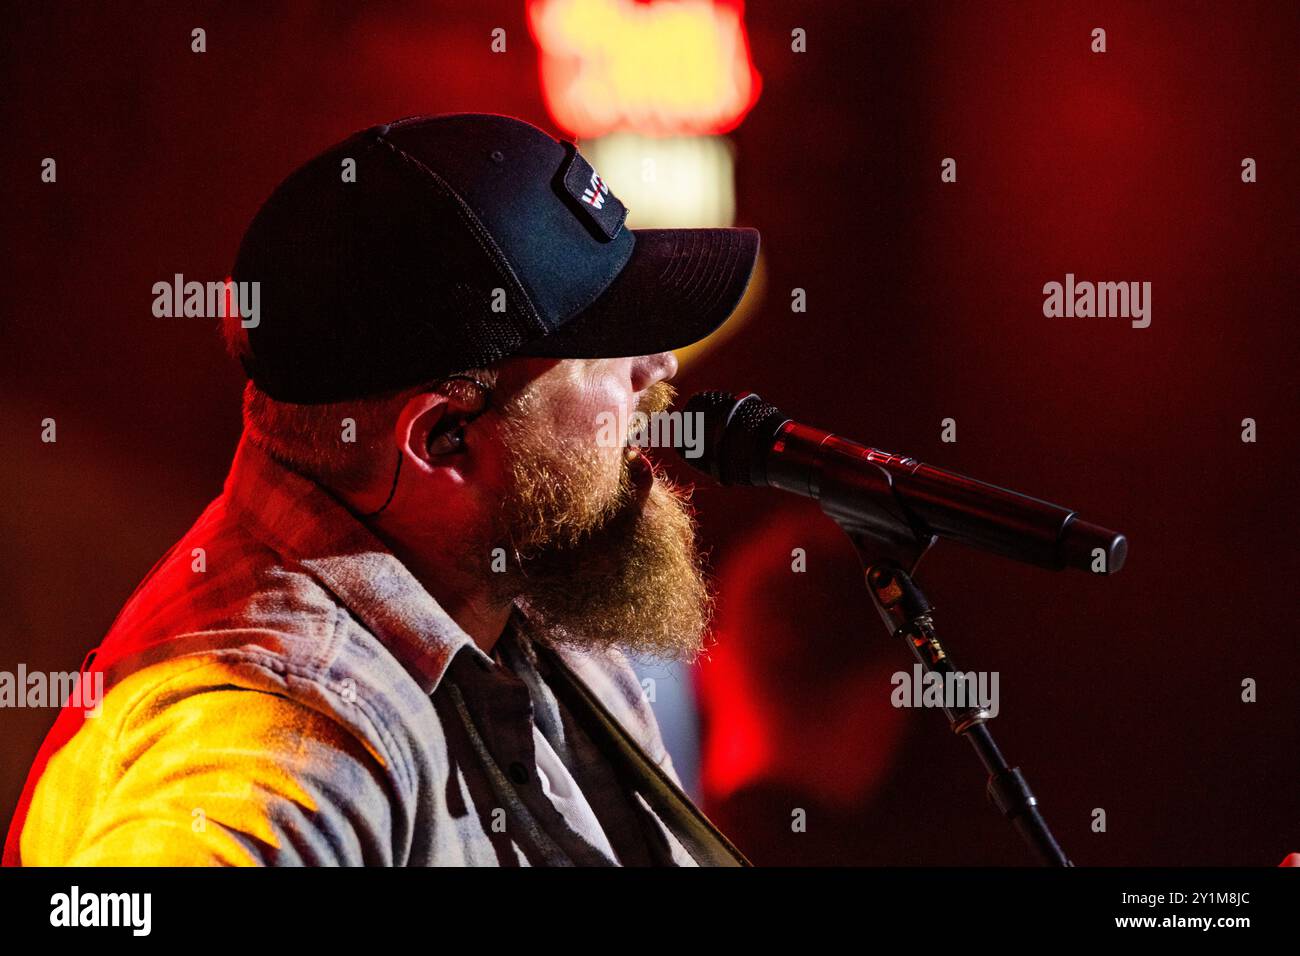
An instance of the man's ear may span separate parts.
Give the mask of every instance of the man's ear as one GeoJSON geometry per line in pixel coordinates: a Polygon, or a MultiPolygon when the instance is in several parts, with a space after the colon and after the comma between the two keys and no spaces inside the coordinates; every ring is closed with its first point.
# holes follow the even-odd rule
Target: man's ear
{"type": "Polygon", "coordinates": [[[460,427],[467,416],[456,409],[446,396],[427,391],[411,397],[399,413],[395,427],[395,437],[400,452],[408,461],[408,465],[427,472],[446,467],[453,461],[445,451],[438,448],[434,442],[439,437],[460,427]]]}

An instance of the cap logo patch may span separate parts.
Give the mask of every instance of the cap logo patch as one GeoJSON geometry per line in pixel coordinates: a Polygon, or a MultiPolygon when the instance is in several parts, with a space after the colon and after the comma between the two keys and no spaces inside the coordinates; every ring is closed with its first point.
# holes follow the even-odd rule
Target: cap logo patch
{"type": "Polygon", "coordinates": [[[565,142],[566,159],[557,185],[562,196],[568,200],[570,208],[584,223],[596,238],[602,241],[611,241],[620,233],[628,211],[603,179],[577,150],[574,144],[565,142]]]}
{"type": "Polygon", "coordinates": [[[581,200],[597,209],[603,208],[604,202],[604,197],[609,194],[609,188],[593,169],[590,181],[590,186],[582,193],[581,200]]]}

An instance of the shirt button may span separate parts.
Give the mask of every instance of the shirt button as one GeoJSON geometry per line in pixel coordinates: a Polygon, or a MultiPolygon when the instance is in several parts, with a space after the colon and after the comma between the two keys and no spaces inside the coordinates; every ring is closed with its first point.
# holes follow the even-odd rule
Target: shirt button
{"type": "Polygon", "coordinates": [[[529,782],[529,774],[527,768],[520,762],[513,762],[509,768],[509,774],[512,780],[517,784],[524,785],[529,782]]]}

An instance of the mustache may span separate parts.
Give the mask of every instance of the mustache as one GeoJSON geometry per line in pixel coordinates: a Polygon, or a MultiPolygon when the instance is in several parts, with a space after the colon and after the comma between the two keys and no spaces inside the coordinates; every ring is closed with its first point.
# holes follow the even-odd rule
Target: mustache
{"type": "Polygon", "coordinates": [[[637,410],[648,415],[663,412],[671,407],[677,396],[677,390],[667,382],[661,381],[653,384],[644,391],[638,403],[637,410]]]}
{"type": "MultiPolygon", "coordinates": [[[[678,394],[676,389],[665,381],[659,381],[645,389],[638,401],[635,412],[641,413],[648,417],[667,411],[673,404],[678,394]]],[[[636,422],[629,422],[628,433],[625,439],[625,444],[631,444],[635,434],[636,422]]]]}

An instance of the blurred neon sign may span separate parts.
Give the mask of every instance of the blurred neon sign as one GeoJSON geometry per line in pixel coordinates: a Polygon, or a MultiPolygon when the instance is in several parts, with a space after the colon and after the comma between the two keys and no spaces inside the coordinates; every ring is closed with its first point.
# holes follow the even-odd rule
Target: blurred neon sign
{"type": "Polygon", "coordinates": [[[652,136],[706,135],[724,133],[738,125],[758,98],[762,82],[752,62],[743,21],[743,0],[528,0],[529,28],[540,50],[542,87],[549,111],[559,125],[575,137],[595,137],[618,131],[633,131],[652,136]]]}

